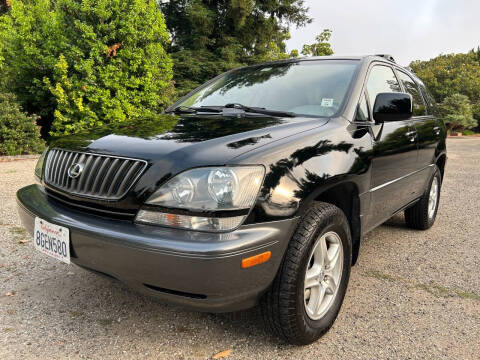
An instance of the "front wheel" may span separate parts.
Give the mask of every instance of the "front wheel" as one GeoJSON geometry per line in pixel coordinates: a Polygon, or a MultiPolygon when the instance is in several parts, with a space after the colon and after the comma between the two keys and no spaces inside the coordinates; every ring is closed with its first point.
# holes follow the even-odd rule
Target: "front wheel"
{"type": "Polygon", "coordinates": [[[281,266],[272,286],[261,302],[261,310],[266,323],[275,333],[290,343],[300,345],[312,343],[324,334],[332,325],[338,314],[346,292],[351,266],[351,238],[349,224],[343,212],[337,206],[321,202],[315,204],[306,212],[290,242],[281,266]]]}

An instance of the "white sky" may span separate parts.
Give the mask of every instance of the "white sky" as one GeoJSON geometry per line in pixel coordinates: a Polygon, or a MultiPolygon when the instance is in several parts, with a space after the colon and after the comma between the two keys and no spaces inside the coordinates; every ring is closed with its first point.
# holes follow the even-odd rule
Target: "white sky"
{"type": "Polygon", "coordinates": [[[428,60],[440,54],[466,52],[480,45],[480,0],[329,0],[305,0],[306,5],[310,8],[309,14],[314,20],[311,24],[299,29],[291,28],[291,38],[287,43],[288,49],[297,49],[301,52],[302,44],[313,43],[316,36],[326,27],[333,31],[330,41],[336,55],[356,55],[385,53],[393,56],[400,65],[408,65],[413,59],[428,60]]]}

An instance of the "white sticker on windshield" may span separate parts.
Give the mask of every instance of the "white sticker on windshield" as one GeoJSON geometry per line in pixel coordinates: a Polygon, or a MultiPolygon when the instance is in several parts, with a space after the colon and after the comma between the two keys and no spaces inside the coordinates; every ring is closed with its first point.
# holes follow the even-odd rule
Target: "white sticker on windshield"
{"type": "Polygon", "coordinates": [[[332,107],[333,105],[334,99],[330,98],[322,98],[321,106],[324,107],[332,107]]]}

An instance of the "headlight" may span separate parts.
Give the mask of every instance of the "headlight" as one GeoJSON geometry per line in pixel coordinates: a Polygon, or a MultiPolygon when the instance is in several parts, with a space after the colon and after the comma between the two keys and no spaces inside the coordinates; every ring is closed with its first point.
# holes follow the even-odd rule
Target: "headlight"
{"type": "Polygon", "coordinates": [[[265,171],[263,166],[233,166],[229,167],[208,167],[189,170],[174,177],[158,189],[146,202],[146,206],[139,211],[136,218],[137,222],[161,225],[165,226],[206,231],[229,231],[239,226],[244,220],[255,201],[262,183],[265,171]]]}
{"type": "Polygon", "coordinates": [[[44,165],[45,159],[48,149],[47,147],[43,152],[39,158],[35,167],[35,174],[39,181],[40,180],[41,182],[42,178],[43,167],[44,165]]]}

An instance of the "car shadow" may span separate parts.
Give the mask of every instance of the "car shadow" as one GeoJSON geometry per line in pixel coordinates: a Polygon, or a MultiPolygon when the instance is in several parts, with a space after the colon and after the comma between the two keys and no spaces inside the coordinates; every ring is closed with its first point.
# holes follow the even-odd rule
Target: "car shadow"
{"type": "Polygon", "coordinates": [[[401,212],[396,214],[384,223],[381,225],[384,226],[394,228],[410,229],[406,226],[404,215],[403,212],[401,212]]]}
{"type": "Polygon", "coordinates": [[[124,333],[126,339],[131,336],[154,341],[159,333],[164,338],[182,342],[194,338],[198,344],[209,344],[216,338],[225,338],[234,346],[253,342],[262,346],[289,347],[278,338],[271,334],[265,326],[258,306],[251,309],[233,313],[202,313],[167,303],[154,297],[136,292],[116,279],[99,275],[75,266],[74,275],[66,276],[60,282],[70,284],[61,295],[52,290],[54,286],[47,282],[44,290],[35,294],[36,300],[44,304],[52,304],[57,303],[57,307],[65,315],[53,322],[60,328],[69,328],[73,319],[76,324],[76,328],[86,335],[91,332],[100,331],[118,335],[124,333]]]}

